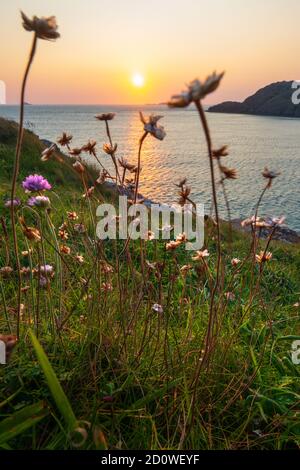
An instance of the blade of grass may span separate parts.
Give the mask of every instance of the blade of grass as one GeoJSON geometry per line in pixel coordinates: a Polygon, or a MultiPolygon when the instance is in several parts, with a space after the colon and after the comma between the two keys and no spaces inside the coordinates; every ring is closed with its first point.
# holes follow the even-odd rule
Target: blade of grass
{"type": "Polygon", "coordinates": [[[47,356],[44,351],[42,347],[36,337],[32,331],[30,331],[30,335],[32,343],[36,353],[39,363],[44,373],[47,383],[57,407],[62,415],[67,425],[69,431],[74,430],[77,426],[77,420],[74,413],[70,403],[61,386],[47,356]]]}
{"type": "Polygon", "coordinates": [[[12,416],[4,419],[0,424],[0,444],[1,446],[11,439],[15,437],[34,425],[44,418],[49,412],[44,402],[42,401],[31,405],[27,406],[19,411],[15,412],[12,416]]]}

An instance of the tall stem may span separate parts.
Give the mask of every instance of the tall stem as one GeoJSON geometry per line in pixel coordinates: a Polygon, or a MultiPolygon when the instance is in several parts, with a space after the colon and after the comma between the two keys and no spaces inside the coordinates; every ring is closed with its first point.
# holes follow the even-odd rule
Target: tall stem
{"type": "Polygon", "coordinates": [[[139,180],[140,175],[141,159],[141,152],[143,143],[148,133],[149,132],[144,132],[144,133],[141,138],[139,143],[138,158],[137,172],[136,177],[135,192],[134,199],[134,203],[136,203],[138,194],[139,180]]]}
{"type": "Polygon", "coordinates": [[[215,213],[217,228],[217,267],[216,278],[214,286],[212,290],[210,304],[210,311],[207,331],[205,351],[203,361],[199,363],[200,367],[196,374],[196,384],[198,381],[199,375],[201,367],[201,364],[204,364],[204,359],[208,356],[209,352],[210,342],[211,337],[215,318],[214,305],[215,296],[219,285],[220,272],[221,260],[221,251],[220,232],[219,219],[216,187],[214,169],[213,155],[211,138],[209,129],[204,110],[200,101],[194,101],[198,111],[203,128],[206,140],[207,145],[210,168],[212,190],[215,213]]]}
{"type": "Polygon", "coordinates": [[[24,107],[26,83],[36,50],[37,42],[37,36],[35,33],[33,40],[31,50],[22,83],[21,94],[20,106],[19,127],[16,148],[14,166],[12,182],[11,195],[11,215],[13,239],[13,244],[15,256],[17,272],[18,276],[18,286],[17,297],[18,301],[17,314],[17,337],[19,337],[20,327],[21,305],[21,281],[20,263],[18,249],[18,244],[16,228],[15,214],[13,202],[15,198],[17,180],[19,172],[21,148],[23,137],[24,107]]]}

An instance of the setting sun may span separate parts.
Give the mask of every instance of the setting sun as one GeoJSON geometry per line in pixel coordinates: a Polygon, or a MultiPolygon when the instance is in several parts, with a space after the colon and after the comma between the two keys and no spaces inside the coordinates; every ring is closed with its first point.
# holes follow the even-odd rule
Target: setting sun
{"type": "Polygon", "coordinates": [[[141,74],[137,73],[132,76],[132,82],[134,86],[138,87],[142,87],[144,85],[144,81],[145,81],[143,76],[141,74]]]}

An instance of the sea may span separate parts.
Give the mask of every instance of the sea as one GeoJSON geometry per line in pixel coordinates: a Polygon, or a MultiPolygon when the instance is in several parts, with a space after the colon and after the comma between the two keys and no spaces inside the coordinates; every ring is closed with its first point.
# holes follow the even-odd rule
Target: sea
{"type": "MultiPolygon", "coordinates": [[[[192,107],[181,109],[169,109],[164,105],[126,106],[89,105],[26,105],[25,110],[25,126],[42,138],[54,142],[63,131],[73,134],[73,146],[81,146],[91,139],[96,140],[99,157],[106,168],[112,169],[110,158],[103,152],[102,147],[107,140],[104,123],[94,119],[96,114],[113,111],[117,116],[109,123],[113,141],[118,144],[117,155],[126,159],[132,163],[137,163],[138,147],[143,128],[139,115],[140,110],[147,116],[152,113],[162,115],[160,122],[165,128],[166,136],[162,142],[149,135],[145,141],[142,152],[140,191],[144,196],[156,202],[172,204],[178,200],[178,189],[175,184],[185,176],[191,189],[191,197],[195,202],[204,204],[205,212],[209,213],[211,206],[211,187],[208,156],[204,136],[196,110],[192,107]]],[[[266,216],[285,216],[287,226],[300,232],[300,119],[212,113],[206,112],[214,148],[228,144],[229,155],[223,159],[223,164],[238,171],[238,179],[226,181],[226,186],[231,209],[232,218],[242,218],[253,215],[255,206],[266,181],[261,175],[264,167],[280,172],[280,176],[274,180],[272,187],[267,191],[261,205],[260,214],[266,216]]],[[[2,106],[0,108],[0,116],[17,121],[19,112],[18,106],[2,106]]],[[[218,190],[218,195],[221,217],[227,218],[226,208],[222,192],[218,190]]],[[[97,166],[93,158],[86,156],[89,161],[97,166]]]]}

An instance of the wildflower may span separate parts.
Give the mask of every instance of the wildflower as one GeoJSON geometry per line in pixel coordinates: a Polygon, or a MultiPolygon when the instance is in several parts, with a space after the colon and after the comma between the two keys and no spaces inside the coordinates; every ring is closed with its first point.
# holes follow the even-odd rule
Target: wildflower
{"type": "Polygon", "coordinates": [[[86,192],[87,193],[85,193],[81,196],[84,198],[90,198],[94,192],[95,188],[93,185],[92,187],[88,188],[86,192]]]}
{"type": "Polygon", "coordinates": [[[148,230],[145,235],[145,240],[146,240],[150,241],[155,239],[155,233],[153,231],[149,230],[148,230]]]}
{"type": "Polygon", "coordinates": [[[258,228],[265,228],[269,227],[268,223],[266,223],[264,219],[260,217],[257,217],[253,216],[251,217],[246,219],[241,222],[241,226],[243,227],[252,226],[258,228]]]}
{"type": "Polygon", "coordinates": [[[48,148],[44,149],[41,155],[41,160],[44,161],[48,161],[51,157],[55,151],[56,150],[56,146],[57,145],[53,144],[48,148]]]}
{"type": "Polygon", "coordinates": [[[300,307],[300,303],[299,302],[295,302],[297,303],[293,304],[293,307],[299,308],[300,307]]]}
{"type": "Polygon", "coordinates": [[[75,260],[81,264],[84,263],[84,257],[82,255],[78,254],[76,254],[75,259],[75,260]]]}
{"type": "Polygon", "coordinates": [[[86,232],[86,229],[83,223],[79,223],[81,224],[75,224],[74,226],[74,230],[77,232],[82,234],[86,232]]]}
{"type": "Polygon", "coordinates": [[[101,266],[101,271],[106,274],[109,274],[114,272],[114,271],[113,267],[109,265],[106,263],[102,263],[101,266]]]}
{"type": "Polygon", "coordinates": [[[223,76],[224,76],[224,72],[217,75],[215,71],[213,74],[207,77],[203,83],[197,79],[193,80],[188,86],[188,89],[177,95],[172,96],[170,101],[168,103],[168,107],[186,107],[192,102],[198,101],[204,98],[207,94],[211,93],[217,89],[223,76]]]}
{"type": "Polygon", "coordinates": [[[78,216],[76,212],[74,211],[67,211],[67,216],[69,220],[73,220],[73,221],[78,219],[78,216]]]}
{"type": "Polygon", "coordinates": [[[90,154],[91,155],[95,156],[96,154],[95,145],[96,147],[96,141],[94,140],[89,140],[87,144],[83,146],[81,150],[90,154]]]}
{"type": "Polygon", "coordinates": [[[224,175],[226,179],[237,179],[237,173],[236,169],[232,168],[232,169],[222,165],[221,164],[220,169],[224,175]]]}
{"type": "Polygon", "coordinates": [[[48,275],[53,275],[54,273],[54,269],[52,265],[46,264],[45,265],[41,265],[39,268],[40,273],[42,273],[48,275]]]}
{"type": "Polygon", "coordinates": [[[185,186],[187,182],[187,178],[185,176],[184,178],[180,180],[178,184],[175,185],[179,187],[179,188],[183,188],[183,186],[185,186]]]}
{"type": "Polygon", "coordinates": [[[272,257],[272,253],[271,252],[267,252],[261,251],[260,254],[256,254],[256,261],[261,264],[262,263],[267,262],[265,261],[270,261],[272,257]]]}
{"type": "Polygon", "coordinates": [[[196,250],[196,255],[192,257],[192,260],[197,261],[209,256],[209,253],[207,249],[206,249],[202,251],[201,250],[197,251],[196,250]]]}
{"type": "Polygon", "coordinates": [[[176,238],[176,241],[180,243],[183,243],[187,241],[187,237],[185,233],[183,233],[179,234],[176,238]]]}
{"type": "Polygon", "coordinates": [[[52,186],[49,183],[44,177],[40,175],[34,174],[35,175],[30,175],[27,177],[25,179],[22,183],[23,189],[27,192],[36,192],[48,190],[51,190],[52,186]]]}
{"type": "Polygon", "coordinates": [[[118,161],[121,167],[129,171],[131,171],[135,169],[137,167],[133,164],[131,164],[123,157],[122,157],[118,159],[118,161]]]}
{"type": "Polygon", "coordinates": [[[12,268],[9,266],[5,266],[0,268],[0,274],[4,277],[9,277],[9,275],[13,272],[13,268],[12,268]]]}
{"type": "Polygon", "coordinates": [[[286,216],[283,216],[279,217],[272,217],[266,218],[266,223],[271,227],[278,226],[284,224],[286,218],[284,217],[286,216]]]}
{"type": "Polygon", "coordinates": [[[22,267],[20,270],[20,274],[23,276],[29,276],[31,271],[30,268],[31,267],[22,267]]]}
{"type": "Polygon", "coordinates": [[[33,227],[28,227],[25,222],[25,219],[22,217],[19,219],[22,226],[22,229],[24,234],[30,241],[35,242],[40,242],[41,240],[41,236],[40,232],[37,228],[33,227]]]}
{"type": "Polygon", "coordinates": [[[6,356],[6,360],[7,362],[10,358],[12,351],[14,348],[17,342],[18,341],[16,336],[14,335],[4,335],[0,334],[0,341],[4,343],[5,345],[6,356]]]}
{"type": "Polygon", "coordinates": [[[188,186],[183,187],[183,185],[180,192],[179,190],[179,195],[180,197],[178,203],[180,206],[184,206],[188,200],[191,193],[191,188],[188,186]]]}
{"type": "Polygon", "coordinates": [[[99,174],[99,176],[96,181],[97,184],[104,184],[106,180],[109,175],[109,174],[106,170],[102,170],[99,174]]]}
{"type": "Polygon", "coordinates": [[[69,154],[72,156],[76,157],[80,155],[82,151],[82,148],[74,148],[70,150],[69,149],[69,154]]]}
{"type": "Polygon", "coordinates": [[[234,268],[235,267],[240,263],[240,259],[236,258],[234,258],[231,260],[231,264],[234,268]]]}
{"type": "Polygon", "coordinates": [[[228,154],[229,154],[227,150],[228,146],[226,144],[218,149],[212,151],[212,154],[213,158],[218,159],[220,159],[222,157],[228,156],[228,154]]]}
{"type": "Polygon", "coordinates": [[[101,114],[95,115],[95,117],[97,120],[104,121],[108,121],[112,120],[115,116],[115,113],[103,113],[101,114]]]}
{"type": "Polygon", "coordinates": [[[116,143],[113,145],[106,143],[103,146],[103,150],[106,154],[110,155],[114,155],[114,153],[115,153],[117,149],[117,145],[116,143]]]}
{"type": "Polygon", "coordinates": [[[234,293],[232,292],[227,292],[226,291],[225,296],[228,301],[234,301],[236,297],[234,293]]]}
{"type": "Polygon", "coordinates": [[[192,268],[193,267],[189,264],[185,265],[184,265],[180,268],[180,272],[184,275],[188,275],[187,274],[192,268]]]}
{"type": "Polygon", "coordinates": [[[163,308],[160,304],[156,303],[152,306],[152,310],[160,314],[164,313],[163,312],[163,308]]]}
{"type": "Polygon", "coordinates": [[[152,270],[156,270],[156,262],[152,263],[150,261],[146,260],[146,264],[148,268],[152,270]]]}
{"type": "Polygon", "coordinates": [[[172,251],[178,248],[179,245],[180,247],[181,242],[176,241],[172,240],[170,242],[166,243],[166,250],[168,251],[172,251]]]}
{"type": "Polygon", "coordinates": [[[63,229],[59,229],[58,236],[63,240],[67,240],[69,237],[69,235],[67,231],[63,229]]]}
{"type": "Polygon", "coordinates": [[[64,254],[69,255],[71,252],[71,248],[65,245],[61,245],[60,248],[60,252],[64,254]]]}
{"type": "Polygon", "coordinates": [[[32,249],[31,248],[28,250],[23,251],[22,250],[21,255],[25,257],[32,253],[32,249]]]}
{"type": "Polygon", "coordinates": [[[157,124],[157,123],[163,116],[151,114],[148,119],[147,121],[143,115],[141,111],[140,113],[140,117],[141,121],[144,125],[144,130],[148,133],[149,133],[153,136],[159,140],[163,140],[166,135],[165,130],[164,132],[164,127],[157,124]]]}
{"type": "Polygon", "coordinates": [[[11,206],[16,207],[20,206],[21,202],[19,198],[16,198],[12,200],[11,199],[7,199],[4,204],[4,205],[6,208],[10,208],[11,206]]]}
{"type": "Polygon", "coordinates": [[[36,197],[31,197],[27,202],[28,205],[32,207],[35,206],[45,208],[50,207],[50,200],[48,197],[44,196],[34,196],[36,197]]]}
{"type": "Polygon", "coordinates": [[[103,283],[102,284],[101,290],[102,290],[106,292],[112,291],[113,289],[113,287],[111,283],[105,282],[103,283]]]}
{"type": "Polygon", "coordinates": [[[262,176],[267,179],[268,179],[268,185],[266,185],[270,188],[272,184],[273,179],[274,179],[280,175],[280,172],[272,171],[265,167],[263,173],[262,171],[262,176]]]}
{"type": "Polygon", "coordinates": [[[35,16],[30,20],[21,10],[21,15],[23,22],[23,26],[26,31],[34,31],[36,35],[39,39],[48,40],[54,40],[60,37],[60,35],[57,31],[58,27],[56,23],[56,19],[54,16],[48,17],[43,17],[39,18],[35,16]]]}
{"type": "Polygon", "coordinates": [[[71,141],[73,137],[72,135],[68,134],[65,132],[63,132],[62,136],[61,136],[57,139],[57,143],[61,145],[62,146],[68,146],[71,141]]]}
{"type": "Polygon", "coordinates": [[[67,223],[65,222],[63,222],[61,226],[60,225],[59,230],[66,230],[67,228],[67,223]]]}

